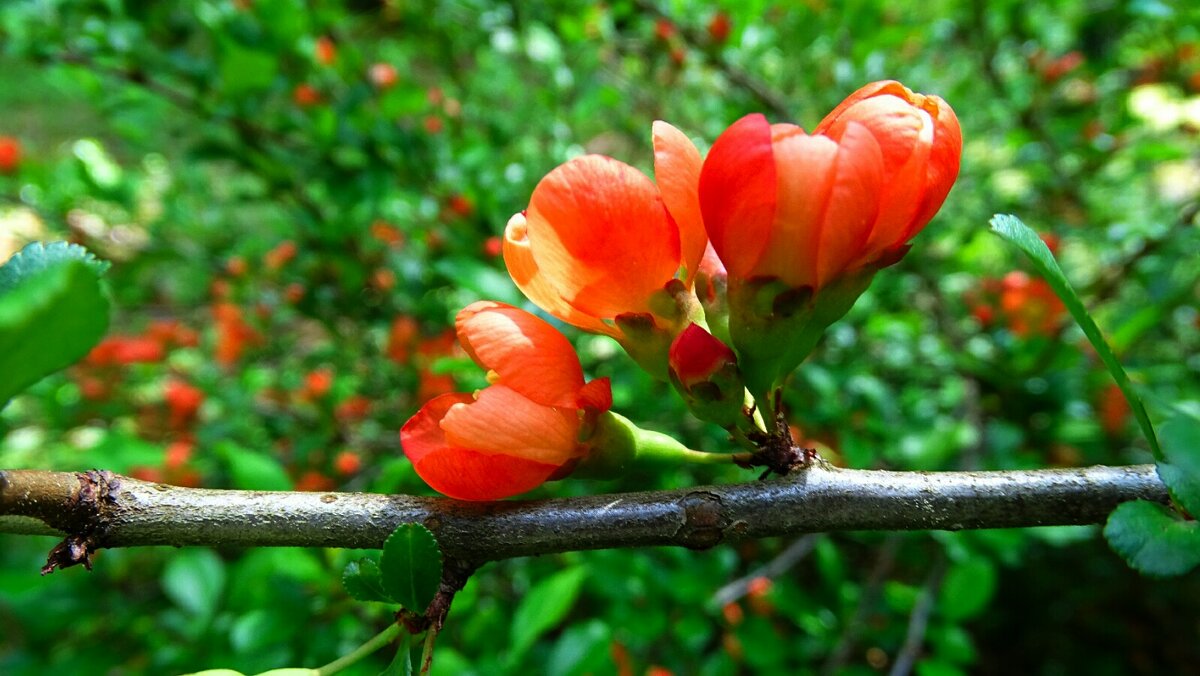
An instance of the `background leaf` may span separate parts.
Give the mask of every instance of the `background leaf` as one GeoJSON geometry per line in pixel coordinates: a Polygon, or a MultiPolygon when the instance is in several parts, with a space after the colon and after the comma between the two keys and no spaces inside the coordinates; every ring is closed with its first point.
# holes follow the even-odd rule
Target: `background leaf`
{"type": "Polygon", "coordinates": [[[1164,461],[1157,464],[1157,470],[1160,477],[1167,486],[1174,500],[1194,517],[1200,516],[1200,420],[1185,414],[1179,413],[1161,425],[1161,439],[1164,461]]]}
{"type": "Polygon", "coordinates": [[[1148,576],[1163,577],[1182,575],[1200,564],[1200,522],[1182,520],[1166,506],[1140,500],[1121,504],[1109,517],[1104,533],[1111,547],[1127,561],[1130,566],[1148,576]]]}
{"type": "Polygon", "coordinates": [[[401,524],[385,541],[379,565],[383,587],[391,598],[405,608],[414,612],[423,613],[438,590],[442,571],[442,560],[435,536],[421,524],[401,524]]]}
{"type": "Polygon", "coordinates": [[[1144,406],[1123,368],[1116,358],[1099,329],[1058,265],[1051,251],[1037,233],[1015,216],[999,214],[990,219],[992,231],[1024,252],[1029,258],[1038,272],[1051,286],[1078,324],[1117,384],[1133,412],[1156,458],[1160,460],[1162,456],[1156,436],[1144,406]]]}
{"type": "Polygon", "coordinates": [[[539,582],[532,587],[515,611],[512,622],[510,650],[506,660],[509,664],[517,664],[526,652],[541,635],[561,622],[575,603],[587,573],[586,567],[578,566],[557,573],[539,582]]]}
{"type": "Polygon", "coordinates": [[[162,576],[162,587],[168,598],[188,613],[201,618],[211,618],[220,603],[226,580],[225,565],[218,555],[210,549],[186,549],[181,551],[167,564],[162,576]]]}
{"type": "Polygon", "coordinates": [[[15,254],[6,262],[0,265],[0,295],[12,290],[24,281],[42,272],[59,266],[70,261],[78,261],[87,265],[99,276],[109,269],[111,264],[97,258],[85,248],[79,245],[63,241],[50,242],[52,243],[32,242],[15,254]]]}
{"type": "Polygon", "coordinates": [[[98,264],[80,260],[77,250],[58,247],[31,249],[27,250],[0,268],[0,275],[7,290],[0,295],[0,409],[13,396],[40,379],[73,363],[86,355],[105,333],[109,320],[109,302],[101,288],[97,274],[98,264]]]}

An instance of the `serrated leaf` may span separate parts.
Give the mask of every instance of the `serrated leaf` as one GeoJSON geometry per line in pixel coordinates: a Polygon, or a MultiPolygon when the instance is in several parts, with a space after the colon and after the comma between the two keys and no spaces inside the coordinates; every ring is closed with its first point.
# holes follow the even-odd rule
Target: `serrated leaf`
{"type": "Polygon", "coordinates": [[[342,581],[344,586],[351,597],[359,601],[392,603],[396,602],[388,594],[383,585],[379,565],[372,559],[364,557],[348,563],[343,572],[342,581]]]}
{"type": "Polygon", "coordinates": [[[442,572],[442,556],[435,537],[429,530],[420,524],[411,523],[398,526],[385,542],[379,565],[384,589],[390,598],[408,610],[419,613],[424,612],[438,590],[442,572]]]}
{"type": "Polygon", "coordinates": [[[90,267],[98,276],[107,271],[111,264],[97,258],[83,246],[63,241],[49,243],[35,242],[28,244],[0,267],[0,296],[15,288],[25,280],[70,261],[79,261],[90,267]]]}
{"type": "Polygon", "coordinates": [[[1200,564],[1200,522],[1183,520],[1167,507],[1147,501],[1140,500],[1121,504],[1110,516],[1104,530],[1105,536],[1112,548],[1125,559],[1131,567],[1148,576],[1163,577],[1182,575],[1200,564]]]}
{"type": "Polygon", "coordinates": [[[1079,325],[1125,397],[1148,442],[1156,459],[1162,458],[1157,438],[1143,404],[1133,387],[1125,371],[1116,358],[1100,330],[1071,286],[1049,249],[1036,232],[1012,215],[997,214],[990,220],[991,231],[1021,250],[1027,255],[1037,271],[1050,285],[1079,325]]]}
{"type": "Polygon", "coordinates": [[[1157,465],[1157,471],[1175,501],[1194,517],[1200,517],[1200,420],[1184,414],[1178,414],[1160,425],[1160,435],[1164,460],[1157,465]]]}
{"type": "MultiPolygon", "coordinates": [[[[14,286],[0,296],[0,410],[16,394],[44,377],[73,363],[86,355],[105,333],[109,320],[109,301],[102,290],[95,266],[76,259],[67,258],[33,273],[36,264],[32,258],[18,263],[15,270],[9,269],[4,275],[14,286]]],[[[0,271],[6,270],[14,263],[10,260],[0,271]]]]}
{"type": "Polygon", "coordinates": [[[560,572],[535,584],[520,603],[513,617],[510,650],[506,659],[510,666],[515,666],[540,636],[561,622],[570,610],[578,596],[586,575],[586,569],[580,565],[560,572]]]}

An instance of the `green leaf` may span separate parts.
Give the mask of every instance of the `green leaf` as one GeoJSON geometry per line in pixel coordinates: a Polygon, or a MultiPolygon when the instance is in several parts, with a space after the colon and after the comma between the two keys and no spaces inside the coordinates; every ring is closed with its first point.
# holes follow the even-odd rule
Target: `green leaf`
{"type": "Polygon", "coordinates": [[[0,268],[0,409],[15,395],[44,377],[73,363],[86,355],[105,333],[109,320],[109,302],[101,287],[98,272],[104,266],[94,261],[87,261],[78,248],[30,245],[0,268]]]}
{"type": "Polygon", "coordinates": [[[223,455],[228,465],[234,487],[245,490],[282,491],[291,490],[293,485],[284,468],[277,459],[263,453],[245,448],[231,442],[220,442],[216,448],[217,452],[223,455]]]}
{"type": "Polygon", "coordinates": [[[1121,504],[1109,517],[1104,533],[1111,547],[1126,560],[1131,567],[1148,576],[1163,577],[1182,575],[1200,564],[1200,522],[1183,520],[1167,507],[1147,501],[1140,500],[1121,504]]]}
{"type": "Polygon", "coordinates": [[[1063,302],[1070,313],[1079,325],[1126,398],[1156,458],[1161,460],[1162,456],[1156,436],[1144,406],[1123,368],[1117,360],[1098,327],[1073,289],[1048,248],[1035,231],[1014,216],[999,214],[990,219],[992,231],[1024,252],[1030,259],[1038,273],[1043,276],[1063,302]]]}
{"type": "Polygon", "coordinates": [[[383,585],[381,573],[378,564],[371,558],[364,557],[350,563],[345,567],[342,578],[343,584],[350,596],[359,601],[368,601],[390,603],[396,602],[388,594],[383,585]]]}
{"type": "Polygon", "coordinates": [[[31,243],[9,258],[7,262],[0,266],[0,295],[12,290],[25,280],[69,261],[78,261],[86,264],[99,276],[110,268],[111,264],[97,258],[82,246],[64,241],[58,241],[47,244],[40,242],[31,243]]]}
{"type": "Polygon", "coordinates": [[[1158,463],[1157,471],[1175,502],[1193,516],[1200,516],[1200,420],[1185,414],[1178,414],[1161,425],[1161,439],[1164,461],[1158,463]]]}
{"type": "Polygon", "coordinates": [[[509,665],[516,665],[526,652],[540,636],[563,620],[575,602],[586,576],[586,569],[580,565],[560,572],[534,585],[517,608],[512,623],[512,636],[507,661],[509,665]]]}
{"type": "Polygon", "coordinates": [[[226,575],[224,562],[210,549],[185,549],[177,553],[167,565],[164,570],[161,582],[165,593],[174,603],[192,615],[205,618],[212,617],[218,605],[225,586],[226,575]]]}
{"type": "Polygon", "coordinates": [[[225,40],[222,45],[219,66],[219,76],[227,95],[236,96],[267,88],[273,81],[278,67],[276,56],[272,53],[244,47],[231,40],[225,40]]]}
{"type": "Polygon", "coordinates": [[[390,598],[408,610],[419,613],[424,613],[439,588],[442,570],[442,557],[435,536],[426,528],[418,523],[400,524],[385,542],[379,566],[382,577],[382,586],[390,598]]]}
{"type": "Polygon", "coordinates": [[[963,620],[971,618],[986,608],[993,595],[996,584],[996,574],[994,565],[986,558],[976,557],[954,565],[946,572],[938,602],[938,609],[944,617],[953,620],[963,620]]]}

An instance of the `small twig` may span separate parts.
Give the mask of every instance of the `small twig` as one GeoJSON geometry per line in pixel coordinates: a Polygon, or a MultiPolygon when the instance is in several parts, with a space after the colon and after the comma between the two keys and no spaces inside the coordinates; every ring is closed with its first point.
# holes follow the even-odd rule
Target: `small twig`
{"type": "Polygon", "coordinates": [[[754,580],[762,578],[776,579],[804,559],[824,536],[819,534],[808,534],[799,538],[769,562],[750,573],[723,586],[713,594],[709,604],[722,607],[745,596],[754,580]]]}
{"type": "Polygon", "coordinates": [[[723,74],[734,84],[751,94],[773,114],[780,121],[788,121],[794,118],[794,112],[783,96],[773,90],[760,80],[723,59],[699,31],[689,26],[683,25],[676,21],[651,0],[635,0],[635,4],[644,12],[652,16],[670,21],[675,24],[685,42],[697,52],[703,55],[706,61],[723,74]]]}
{"type": "Polygon", "coordinates": [[[889,672],[889,676],[906,676],[910,673],[923,645],[926,629],[946,571],[946,560],[944,555],[939,555],[931,569],[921,590],[911,613],[904,643],[889,672]]]}
{"type": "Polygon", "coordinates": [[[841,671],[856,644],[859,634],[866,623],[866,617],[878,600],[879,592],[885,578],[892,569],[901,540],[900,535],[892,534],[887,537],[880,548],[874,565],[862,587],[861,595],[853,613],[846,623],[837,643],[822,667],[821,674],[831,676],[841,671]]]}

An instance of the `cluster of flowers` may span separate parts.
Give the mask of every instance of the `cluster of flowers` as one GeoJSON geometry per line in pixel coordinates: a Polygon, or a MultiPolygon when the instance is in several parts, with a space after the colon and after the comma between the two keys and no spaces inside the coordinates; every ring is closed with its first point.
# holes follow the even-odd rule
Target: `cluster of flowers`
{"type": "MultiPolygon", "coordinates": [[[[705,159],[685,133],[662,121],[653,124],[655,182],[636,169],[613,158],[592,155],[575,158],[554,169],[536,186],[527,209],[508,221],[502,252],[512,280],[531,301],[552,316],[584,330],[613,337],[649,373],[672,382],[696,415],[732,430],[751,423],[746,393],[765,401],[811,350],[826,327],[844,315],[880,269],[901,259],[910,241],[938,211],[957,176],[962,142],[957,118],[943,99],[914,93],[893,80],[866,85],[834,109],[810,134],[794,124],[771,124],[760,114],[746,115],[715,140],[705,159]]],[[[517,308],[485,301],[464,308],[455,322],[459,340],[470,357],[488,372],[490,386],[474,394],[452,393],[431,399],[401,430],[402,445],[420,476],[436,490],[459,499],[490,500],[520,493],[594,463],[620,467],[612,458],[637,452],[638,438],[611,409],[611,386],[605,378],[587,383],[571,344],[549,324],[517,308]]]]}

